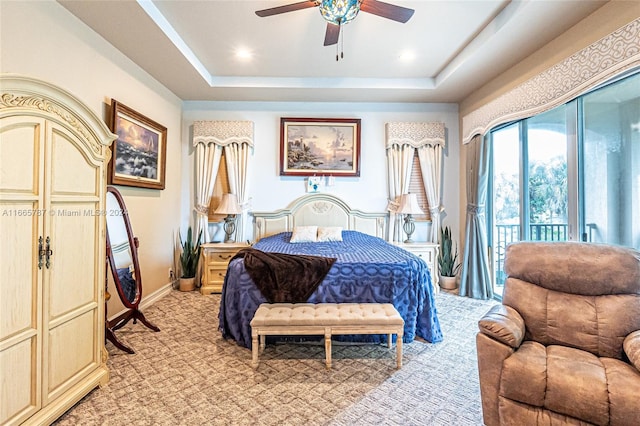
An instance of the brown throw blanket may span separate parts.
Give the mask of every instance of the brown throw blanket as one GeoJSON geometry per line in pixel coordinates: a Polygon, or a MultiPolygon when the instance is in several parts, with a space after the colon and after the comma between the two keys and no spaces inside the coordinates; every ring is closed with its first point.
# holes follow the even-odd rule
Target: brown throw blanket
{"type": "Polygon", "coordinates": [[[232,260],[236,258],[243,258],[246,270],[258,288],[269,303],[304,303],[316,289],[329,271],[336,259],[318,256],[300,255],[266,252],[251,248],[247,248],[239,251],[232,260]]]}

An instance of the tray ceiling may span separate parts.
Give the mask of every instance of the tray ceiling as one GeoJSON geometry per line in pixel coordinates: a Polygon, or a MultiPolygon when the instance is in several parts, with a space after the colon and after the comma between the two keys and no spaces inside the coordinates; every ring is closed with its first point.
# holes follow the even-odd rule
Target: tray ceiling
{"type": "Polygon", "coordinates": [[[183,1],[173,0],[78,1],[58,0],[62,5],[183,100],[375,102],[459,102],[476,89],[544,45],[603,5],[606,1],[567,0],[559,1],[413,1],[391,0],[386,2],[414,9],[416,14],[404,24],[361,12],[354,21],[343,27],[343,40],[337,46],[323,46],[326,23],[316,7],[269,17],[258,17],[254,11],[296,2],[289,0],[254,1],[232,0],[183,1]],[[336,62],[336,47],[344,50],[344,58],[336,62]]]}

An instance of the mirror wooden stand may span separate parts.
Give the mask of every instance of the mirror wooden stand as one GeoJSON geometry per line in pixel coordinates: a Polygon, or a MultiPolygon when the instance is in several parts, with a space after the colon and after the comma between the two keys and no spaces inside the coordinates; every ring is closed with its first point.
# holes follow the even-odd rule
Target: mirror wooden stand
{"type": "MultiPolygon", "coordinates": [[[[157,333],[160,329],[147,320],[144,315],[139,309],[142,295],[142,282],[137,253],[139,244],[138,238],[133,236],[130,222],[124,201],[119,191],[114,186],[108,186],[106,198],[106,218],[107,226],[106,245],[107,261],[111,270],[114,284],[120,299],[126,310],[110,321],[106,315],[105,326],[105,338],[110,341],[118,348],[133,355],[134,350],[119,341],[114,332],[121,328],[133,319],[134,325],[138,320],[144,325],[157,333]]],[[[107,301],[110,296],[107,291],[107,301]]]]}

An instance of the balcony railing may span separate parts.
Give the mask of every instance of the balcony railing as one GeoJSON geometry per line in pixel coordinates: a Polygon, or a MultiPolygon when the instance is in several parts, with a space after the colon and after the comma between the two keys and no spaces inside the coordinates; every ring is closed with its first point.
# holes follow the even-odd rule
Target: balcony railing
{"type": "MultiPolygon", "coordinates": [[[[495,269],[496,287],[502,287],[505,281],[506,277],[504,270],[504,258],[507,245],[513,242],[520,241],[520,224],[504,224],[496,226],[495,263],[495,269]]],[[[530,236],[529,240],[534,241],[566,241],[568,238],[568,224],[548,224],[540,223],[529,225],[530,236]]]]}

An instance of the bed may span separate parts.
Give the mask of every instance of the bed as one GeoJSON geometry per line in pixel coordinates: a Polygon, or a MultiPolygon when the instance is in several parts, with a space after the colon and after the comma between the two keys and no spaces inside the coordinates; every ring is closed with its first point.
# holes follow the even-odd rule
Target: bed
{"type": "MultiPolygon", "coordinates": [[[[403,342],[408,343],[419,337],[434,343],[443,340],[433,296],[430,271],[422,259],[382,239],[386,231],[387,213],[366,213],[351,209],[345,202],[330,194],[311,194],[294,201],[288,208],[271,212],[254,212],[254,234],[258,240],[252,248],[267,252],[332,257],[337,259],[324,278],[306,302],[313,303],[347,303],[360,302],[393,303],[405,321],[403,342]],[[292,232],[300,226],[342,227],[342,241],[290,243],[292,232]]],[[[236,258],[229,263],[222,294],[219,315],[219,328],[224,338],[235,340],[241,346],[251,348],[251,329],[249,324],[259,305],[267,301],[250,276],[242,258],[236,258]]],[[[350,336],[334,336],[334,340],[354,342],[381,343],[387,338],[383,335],[354,335],[350,336]]]]}

